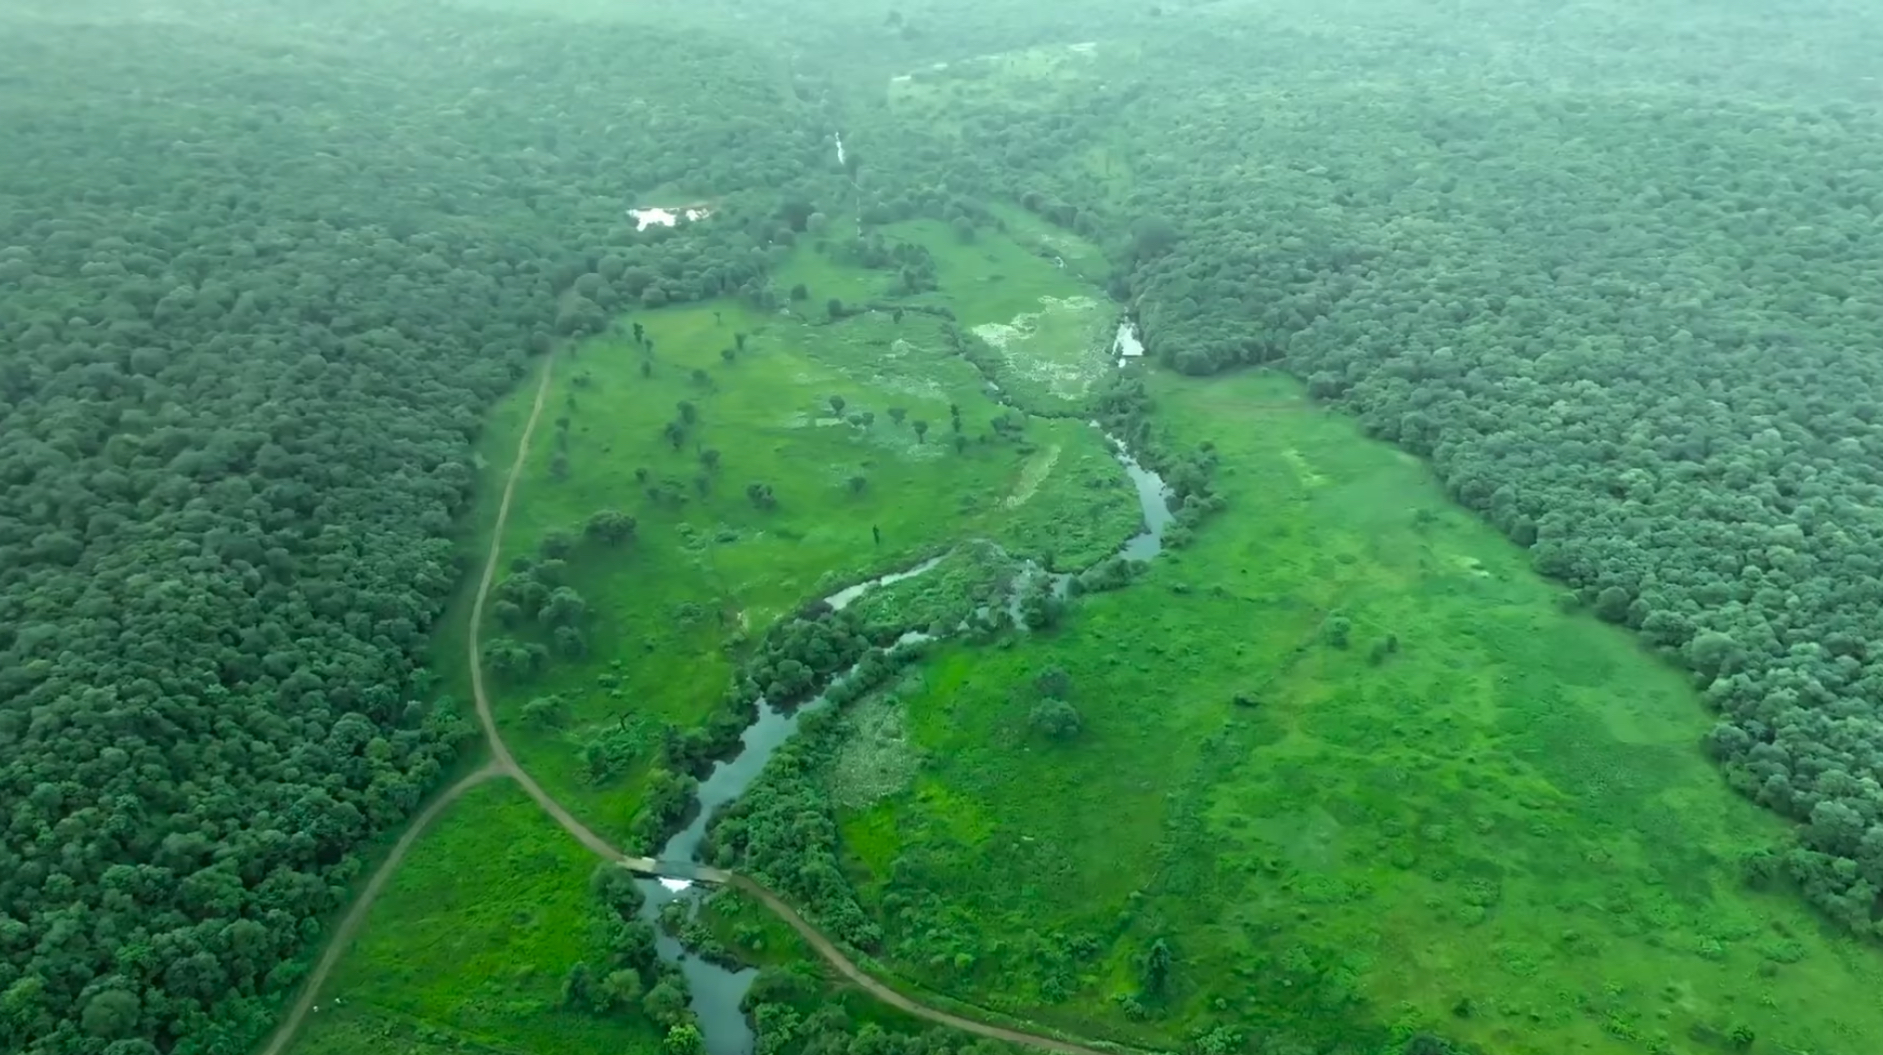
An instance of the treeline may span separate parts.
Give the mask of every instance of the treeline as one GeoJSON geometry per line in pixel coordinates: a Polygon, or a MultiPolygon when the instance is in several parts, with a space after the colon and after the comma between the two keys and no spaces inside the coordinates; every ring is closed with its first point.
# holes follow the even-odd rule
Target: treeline
{"type": "Polygon", "coordinates": [[[1814,903],[1855,932],[1877,936],[1883,876],[1883,609],[1878,606],[1883,487],[1883,370],[1873,353],[1883,302],[1872,292],[1883,273],[1883,246],[1849,234],[1883,218],[1883,128],[1826,111],[1797,113],[1790,129],[1728,106],[1674,113],[1544,104],[1463,139],[1441,134],[1421,151],[1435,171],[1423,193],[1438,224],[1418,241],[1388,236],[1396,194],[1356,156],[1332,192],[1351,205],[1340,225],[1313,216],[1303,200],[1265,201],[1262,214],[1216,199],[1225,221],[1198,228],[1131,276],[1158,355],[1187,371],[1272,361],[1307,379],[1315,396],[1348,406],[1373,433],[1429,457],[1450,492],[1531,550],[1537,570],[1567,582],[1600,617],[1627,625],[1693,670],[1721,721],[1707,741],[1739,791],[1801,823],[1799,846],[1747,862],[1751,882],[1788,878],[1814,903]],[[1561,185],[1535,162],[1585,140],[1598,178],[1561,185]],[[1236,299],[1198,294],[1227,282],[1236,299]],[[1796,159],[1808,148],[1815,165],[1801,174],[1796,159]]]}
{"type": "MultiPolygon", "coordinates": [[[[1675,92],[1644,105],[1603,94],[1527,88],[1525,76],[1576,80],[1574,40],[1488,95],[1367,52],[1380,38],[1355,36],[1348,55],[1277,41],[1208,42],[1200,30],[1157,44],[1187,63],[1158,66],[1159,92],[1115,78],[1111,131],[1094,133],[1091,116],[962,120],[991,149],[1009,148],[1035,171],[984,180],[1048,187],[1108,217],[1125,264],[1114,285],[1138,310],[1152,354],[1187,374],[1269,364],[1300,376],[1316,397],[1348,408],[1374,434],[1429,457],[1451,493],[1532,551],[1537,569],[1572,586],[1576,600],[1691,667],[1720,723],[1706,740],[1735,789],[1799,822],[1798,843],[1745,861],[1749,883],[1788,883],[1853,932],[1883,936],[1883,565],[1883,367],[1873,352],[1883,321],[1883,243],[1868,235],[1883,219],[1883,126],[1873,109],[1837,100],[1847,83],[1798,77],[1784,106],[1675,92]],[[1295,100],[1269,90],[1291,68],[1324,78],[1379,61],[1410,79],[1406,90],[1322,90],[1295,100]],[[1071,162],[1097,139],[1133,176],[1127,203],[1071,162]]],[[[1855,19],[1851,34],[1875,34],[1875,20],[1855,19]]]]}
{"type": "Polygon", "coordinates": [[[421,665],[428,631],[461,573],[449,535],[475,480],[470,446],[485,406],[518,378],[527,356],[593,324],[576,297],[602,307],[752,290],[769,259],[779,187],[815,194],[825,142],[777,92],[764,58],[709,39],[647,27],[568,27],[397,5],[335,3],[288,32],[260,5],[209,31],[174,22],[80,28],[30,21],[0,26],[8,164],[0,167],[0,808],[0,1049],[42,1055],[242,1050],[264,1031],[374,834],[397,825],[451,762],[465,729],[421,665]],[[707,223],[638,233],[624,212],[645,190],[678,181],[712,195],[720,213],[707,223]]]}

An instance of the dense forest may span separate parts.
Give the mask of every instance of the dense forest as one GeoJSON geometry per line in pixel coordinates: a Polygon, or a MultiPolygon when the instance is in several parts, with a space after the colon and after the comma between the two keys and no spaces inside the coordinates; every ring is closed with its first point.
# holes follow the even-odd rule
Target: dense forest
{"type": "Polygon", "coordinates": [[[1485,109],[1436,88],[1346,114],[1348,128],[1367,121],[1368,153],[1308,142],[1304,123],[1272,115],[1253,141],[1233,108],[1193,107],[1180,133],[1203,151],[1249,157],[1284,147],[1287,165],[1250,164],[1272,192],[1257,199],[1211,175],[1148,182],[1147,207],[1178,219],[1184,238],[1128,278],[1157,354],[1187,373],[1272,361],[1307,379],[1316,395],[1349,407],[1373,433],[1430,458],[1453,495],[1531,549],[1536,569],[1575,588],[1578,600],[1692,666],[1721,722],[1707,741],[1739,791],[1803,823],[1799,849],[1745,862],[1752,883],[1788,876],[1829,913],[1859,933],[1877,934],[1883,884],[1883,724],[1877,713],[1883,628],[1875,606],[1883,429],[1874,412],[1883,382],[1875,352],[1883,308],[1873,289],[1883,269],[1883,126],[1874,109],[1833,97],[1814,100],[1775,125],[1759,104],[1730,99],[1654,109],[1595,95],[1508,91],[1520,104],[1485,109]],[[1400,161],[1378,164],[1385,143],[1400,161]]]}
{"type": "MultiPolygon", "coordinates": [[[[1110,295],[1139,322],[1154,360],[1186,376],[1279,368],[1380,437],[1429,460],[1451,496],[1504,531],[1565,596],[1691,670],[1718,722],[1704,742],[1735,790],[1797,823],[1795,840],[1739,862],[1749,886],[1795,890],[1848,932],[1883,940],[1883,292],[1883,91],[1864,70],[1883,23],[1856,4],[1723,5],[1695,39],[1639,45],[1648,14],[1583,15],[1571,33],[1541,1],[1432,14],[1407,5],[1285,5],[1264,22],[1241,5],[1108,3],[1088,12],[944,2],[806,12],[800,4],[654,4],[643,21],[568,21],[443,4],[334,1],[314,6],[102,5],[94,19],[34,3],[0,25],[0,778],[0,1047],[33,1055],[190,1055],[243,1050],[266,1031],[373,847],[463,760],[471,725],[430,664],[431,633],[470,565],[459,546],[484,468],[472,451],[489,407],[558,344],[609,331],[626,312],[725,297],[771,313],[796,303],[771,280],[795,244],[815,240],[926,291],[935,265],[865,232],[913,216],[997,229],[996,202],[1105,247],[1110,295]],[[975,96],[977,54],[1113,36],[1133,43],[1101,67],[1030,95],[975,96]],[[892,104],[882,82],[946,60],[966,87],[926,112],[892,104]],[[642,227],[628,211],[652,199],[711,205],[706,222],[642,227]],[[852,153],[830,164],[840,125],[852,153]],[[829,221],[856,212],[854,240],[829,221]]],[[[858,948],[882,941],[847,884],[818,772],[844,725],[817,725],[718,830],[722,862],[767,874],[858,948]]],[[[753,997],[765,1051],[949,1051],[949,1043],[858,1028],[788,973],[768,973],[753,997]]],[[[1208,451],[1165,462],[1199,520],[1208,451]]],[[[1128,385],[1091,408],[1140,428],[1128,385]]]]}
{"type": "Polygon", "coordinates": [[[0,33],[8,155],[0,177],[0,781],[7,827],[0,863],[0,1047],[35,1052],[233,1051],[264,1028],[321,918],[342,900],[366,840],[397,825],[452,763],[464,725],[424,670],[428,631],[460,574],[449,539],[476,477],[469,448],[485,405],[512,384],[527,357],[626,304],[692,299],[740,288],[762,273],[770,214],[741,195],[799,182],[823,142],[801,110],[777,97],[768,63],[732,45],[626,30],[575,36],[556,25],[441,17],[438,12],[327,4],[318,32],[281,22],[250,26],[17,24],[0,33]],[[708,227],[638,233],[625,211],[638,193],[678,180],[711,189],[728,221],[708,227]],[[596,77],[586,95],[565,89],[630,47],[664,50],[666,65],[623,114],[596,77]]]}

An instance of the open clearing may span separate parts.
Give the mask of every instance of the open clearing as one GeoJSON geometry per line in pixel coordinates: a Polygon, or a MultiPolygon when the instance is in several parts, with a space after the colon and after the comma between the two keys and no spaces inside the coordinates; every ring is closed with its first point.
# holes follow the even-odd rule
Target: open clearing
{"type": "Polygon", "coordinates": [[[1241,408],[1302,398],[1291,381],[1251,373],[1204,382],[1158,377],[1159,403],[1184,434],[1217,443],[1231,508],[1127,591],[1082,599],[1064,630],[1014,651],[948,647],[924,669],[925,688],[905,694],[910,741],[925,763],[906,790],[844,815],[845,839],[866,900],[878,907],[896,968],[924,984],[1027,1016],[1167,1045],[1213,1023],[1266,1021],[1324,1041],[1367,1041],[1366,1026],[1440,1029],[1506,1055],[1709,1051],[1740,1026],[1788,1051],[1866,1055],[1883,1030],[1874,957],[1825,933],[1788,893],[1750,894],[1739,881],[1739,855],[1781,841],[1782,825],[1728,792],[1695,746],[1707,720],[1684,676],[1641,652],[1624,631],[1557,608],[1560,589],[1530,574],[1522,552],[1449,503],[1424,473],[1337,416],[1268,414],[1251,430],[1241,408]],[[1085,729],[1073,743],[1051,744],[1027,728],[1028,681],[1050,665],[1066,670],[1085,729]],[[1161,938],[1175,955],[1165,993],[1142,996],[1144,955],[1161,938]],[[1347,646],[1334,644],[1333,619],[1345,619],[1347,646]]]}

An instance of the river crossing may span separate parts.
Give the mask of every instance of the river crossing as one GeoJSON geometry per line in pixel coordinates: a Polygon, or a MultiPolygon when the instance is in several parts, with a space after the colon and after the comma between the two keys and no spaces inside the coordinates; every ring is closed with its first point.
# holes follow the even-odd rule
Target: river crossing
{"type": "MultiPolygon", "coordinates": [[[[689,900],[689,912],[698,910],[698,888],[689,880],[667,877],[639,880],[645,898],[640,916],[655,927],[657,951],[663,960],[679,964],[689,983],[692,1009],[699,1020],[708,1055],[752,1055],[756,1038],[740,1004],[757,975],[756,968],[728,968],[689,952],[660,926],[659,917],[664,907],[677,900],[689,900]]],[[[757,719],[743,731],[738,752],[716,763],[698,788],[692,821],[663,845],[657,857],[662,862],[698,864],[705,835],[715,813],[744,794],[776,752],[794,734],[803,715],[829,704],[822,692],[809,702],[785,711],[760,698],[757,719]]],[[[1161,552],[1163,532],[1174,519],[1168,504],[1171,491],[1161,478],[1138,461],[1121,440],[1106,433],[1105,438],[1134,487],[1143,517],[1143,530],[1122,544],[1117,556],[1146,562],[1161,552]]],[[[822,599],[832,610],[842,610],[872,590],[928,573],[944,561],[944,555],[842,589],[822,599]]],[[[1018,625],[1021,597],[1038,575],[1051,575],[1056,596],[1066,597],[1071,574],[1050,572],[1028,561],[1017,571],[1007,610],[1018,625]]],[[[1120,355],[1119,364],[1144,353],[1133,323],[1122,321],[1113,347],[1120,355]]],[[[915,646],[935,639],[926,633],[910,632],[898,640],[897,647],[915,646]]],[[[833,679],[832,684],[854,675],[854,667],[833,679]]]]}

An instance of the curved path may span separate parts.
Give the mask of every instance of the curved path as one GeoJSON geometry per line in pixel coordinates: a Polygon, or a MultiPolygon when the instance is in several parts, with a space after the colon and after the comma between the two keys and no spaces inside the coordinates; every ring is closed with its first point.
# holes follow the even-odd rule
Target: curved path
{"type": "Polygon", "coordinates": [[[319,995],[319,991],[364,922],[369,910],[404,857],[418,838],[445,809],[473,787],[506,773],[497,765],[487,765],[457,782],[440,795],[410,823],[353,904],[334,933],[287,1015],[272,1035],[261,1055],[280,1055],[296,1035],[319,995]]]}
{"type": "MultiPolygon", "coordinates": [[[[469,664],[476,712],[492,757],[491,763],[452,786],[416,818],[375,873],[334,934],[291,1011],[260,1055],[281,1055],[302,1024],[323,985],[404,854],[440,812],[476,784],[500,776],[511,776],[546,813],[594,854],[644,874],[658,874],[658,861],[626,855],[579,821],[520,766],[498,731],[481,664],[480,633],[485,607],[499,567],[501,543],[519,479],[550,388],[555,362],[553,353],[545,358],[536,395],[504,484],[484,568],[474,596],[467,636],[469,664]]],[[[982,1037],[1065,1055],[1117,1055],[1121,1048],[1103,1049],[978,1021],[920,1003],[864,972],[826,936],[772,892],[749,877],[691,865],[708,882],[724,882],[750,895],[794,929],[833,968],[876,1000],[916,1017],[982,1037]]]]}

